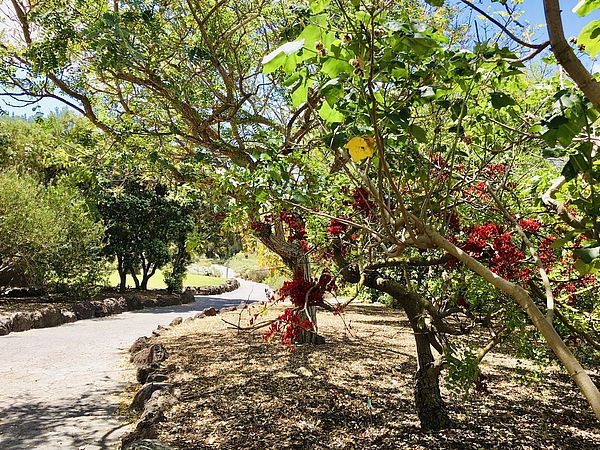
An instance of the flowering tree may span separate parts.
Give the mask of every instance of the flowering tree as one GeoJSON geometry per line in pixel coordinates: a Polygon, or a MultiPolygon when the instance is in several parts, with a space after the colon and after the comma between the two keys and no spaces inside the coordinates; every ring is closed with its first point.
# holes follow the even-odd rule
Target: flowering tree
{"type": "MultiPolygon", "coordinates": [[[[345,281],[362,284],[392,295],[404,309],[415,332],[419,365],[414,395],[423,427],[442,428],[449,424],[436,384],[440,368],[452,361],[447,335],[464,333],[470,326],[462,319],[473,300],[464,295],[465,285],[449,283],[437,299],[426,298],[432,292],[414,287],[411,272],[423,280],[423,267],[441,277],[458,278],[452,270],[465,267],[478,274],[491,288],[481,309],[487,312],[486,319],[498,317],[491,340],[473,360],[478,360],[513,326],[505,320],[516,305],[527,314],[587,397],[598,416],[600,407],[598,391],[552,326],[555,297],[562,293],[572,300],[564,286],[553,286],[548,274],[555,262],[549,249],[555,233],[563,233],[552,217],[533,213],[537,205],[523,203],[521,199],[536,192],[529,176],[534,173],[547,178],[554,170],[539,158],[546,142],[572,140],[586,124],[588,133],[597,115],[578,94],[563,89],[552,98],[565,121],[554,116],[543,117],[555,107],[546,99],[548,90],[523,89],[522,62],[506,48],[479,42],[471,52],[452,45],[452,37],[425,23],[416,23],[382,3],[376,9],[333,2],[314,2],[311,19],[295,39],[264,57],[265,72],[285,74],[292,98],[299,106],[309,101],[311,91],[319,94],[313,110],[321,122],[321,145],[302,166],[304,180],[321,179],[325,189],[306,188],[310,202],[296,201],[280,193],[279,197],[305,211],[329,219],[330,250],[345,281]],[[547,319],[540,311],[534,300],[540,295],[545,301],[547,319]],[[434,359],[432,347],[446,357],[434,359]],[[490,306],[494,296],[504,300],[490,306]],[[329,168],[314,161],[326,159],[329,168]]],[[[594,280],[588,275],[580,279],[563,257],[562,270],[575,280],[566,289],[587,289],[594,280]]],[[[576,160],[571,159],[563,172],[572,170],[576,160]]],[[[594,239],[594,226],[588,238],[594,239]]]]}

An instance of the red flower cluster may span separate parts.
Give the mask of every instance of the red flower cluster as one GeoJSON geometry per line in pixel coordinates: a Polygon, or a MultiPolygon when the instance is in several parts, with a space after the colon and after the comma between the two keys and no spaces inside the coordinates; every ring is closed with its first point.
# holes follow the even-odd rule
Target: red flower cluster
{"type": "Polygon", "coordinates": [[[485,184],[482,180],[473,186],[469,186],[465,191],[467,195],[468,194],[477,197],[481,200],[485,202],[490,201],[490,197],[487,193],[487,189],[485,184]]]}
{"type": "Polygon", "coordinates": [[[282,344],[287,346],[291,350],[293,350],[293,345],[303,331],[307,331],[312,329],[314,325],[309,319],[302,320],[298,310],[288,308],[278,317],[276,321],[271,324],[268,330],[264,333],[263,338],[267,341],[272,341],[278,335],[282,344]]]}
{"type": "Polygon", "coordinates": [[[556,238],[552,234],[540,241],[538,255],[541,261],[543,266],[546,271],[550,271],[555,263],[557,255],[557,250],[551,247],[556,238]]]}
{"type": "Polygon", "coordinates": [[[297,272],[292,280],[284,282],[278,293],[281,298],[289,299],[295,306],[304,307],[306,302],[309,306],[322,304],[323,300],[323,291],[321,285],[305,280],[301,274],[297,272]]]}
{"type": "Polygon", "coordinates": [[[525,219],[521,219],[519,220],[519,224],[523,230],[535,233],[539,231],[541,226],[540,222],[534,219],[526,218],[525,219]]]}
{"type": "Polygon", "coordinates": [[[511,236],[508,232],[503,234],[495,238],[493,242],[494,255],[492,261],[494,265],[490,269],[496,273],[509,279],[517,279],[519,272],[518,267],[523,263],[524,253],[513,244],[511,236]]]}
{"type": "Polygon", "coordinates": [[[361,188],[355,188],[352,194],[353,200],[352,206],[355,210],[364,215],[368,216],[372,213],[374,205],[373,201],[369,199],[369,192],[365,188],[359,187],[361,188]]]}
{"type": "Polygon", "coordinates": [[[513,243],[510,233],[504,231],[503,227],[494,223],[488,223],[481,226],[474,226],[466,230],[468,233],[468,238],[466,242],[459,246],[465,251],[475,258],[489,257],[493,265],[490,269],[501,276],[511,279],[516,279],[529,276],[529,272],[521,270],[524,257],[524,253],[513,243]]]}
{"type": "Polygon", "coordinates": [[[328,230],[329,233],[335,236],[339,235],[346,231],[348,227],[349,226],[344,223],[340,222],[336,219],[332,219],[328,230]]]}
{"type": "Polygon", "coordinates": [[[305,241],[306,237],[306,230],[304,222],[300,219],[293,213],[284,210],[280,214],[280,220],[287,224],[289,228],[290,232],[288,239],[289,242],[299,241],[305,241]]]}
{"type": "Polygon", "coordinates": [[[483,168],[482,172],[486,177],[491,178],[496,178],[500,177],[506,173],[507,169],[505,165],[503,164],[490,164],[492,165],[488,165],[483,168]]]}

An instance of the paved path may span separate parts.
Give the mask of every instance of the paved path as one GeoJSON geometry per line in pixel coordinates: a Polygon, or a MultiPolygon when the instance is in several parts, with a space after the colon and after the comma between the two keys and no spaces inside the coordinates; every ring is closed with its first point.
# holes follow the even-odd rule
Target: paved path
{"type": "Polygon", "coordinates": [[[195,303],[181,306],[147,309],[103,318],[80,321],[54,328],[36,329],[0,337],[0,450],[112,449],[120,437],[129,427],[113,417],[117,404],[117,396],[124,387],[136,377],[128,363],[127,349],[137,337],[150,334],[159,324],[166,325],[175,317],[187,317],[210,306],[219,307],[238,305],[243,301],[265,299],[265,286],[240,280],[241,286],[237,291],[217,296],[197,297],[195,303]]]}

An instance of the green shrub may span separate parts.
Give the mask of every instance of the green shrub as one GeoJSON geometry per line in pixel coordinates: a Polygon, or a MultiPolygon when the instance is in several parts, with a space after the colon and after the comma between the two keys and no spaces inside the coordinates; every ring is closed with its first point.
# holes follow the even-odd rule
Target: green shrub
{"type": "Polygon", "coordinates": [[[46,187],[39,183],[32,176],[19,174],[12,169],[0,174],[0,272],[12,274],[23,282],[32,285],[51,287],[58,284],[69,286],[72,293],[85,296],[98,284],[105,272],[105,261],[100,257],[104,227],[93,220],[83,200],[75,190],[60,183],[46,187]]]}

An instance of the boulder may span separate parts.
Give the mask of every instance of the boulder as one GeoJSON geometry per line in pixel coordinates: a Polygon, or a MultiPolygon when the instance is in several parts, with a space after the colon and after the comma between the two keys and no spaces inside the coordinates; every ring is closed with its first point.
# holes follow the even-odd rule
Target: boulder
{"type": "Polygon", "coordinates": [[[183,318],[181,317],[175,317],[177,318],[173,319],[169,325],[171,327],[179,325],[183,322],[183,318]]]}
{"type": "Polygon", "coordinates": [[[62,323],[71,323],[75,321],[77,321],[77,317],[75,313],[72,311],[66,309],[62,309],[60,312],[62,317],[62,323]]]}
{"type": "Polygon", "coordinates": [[[214,307],[210,307],[203,310],[202,313],[203,315],[208,317],[215,316],[219,313],[218,312],[214,307]]]}
{"type": "Polygon", "coordinates": [[[12,322],[11,318],[6,317],[2,317],[1,319],[0,317],[0,336],[3,336],[9,334],[12,330],[12,322]]]}
{"type": "Polygon", "coordinates": [[[168,378],[168,376],[163,373],[159,372],[154,372],[150,374],[146,378],[145,382],[165,382],[168,378]]]}
{"type": "Polygon", "coordinates": [[[133,355],[143,349],[149,346],[149,340],[146,336],[142,336],[137,339],[136,340],[131,346],[128,351],[132,354],[132,356],[131,360],[133,360],[133,355]]]}
{"type": "Polygon", "coordinates": [[[183,304],[192,303],[195,301],[195,297],[197,293],[196,289],[192,287],[186,287],[182,294],[180,295],[181,303],[183,304]]]}
{"type": "Polygon", "coordinates": [[[84,302],[80,302],[73,305],[72,309],[76,316],[78,320],[90,319],[94,317],[95,310],[95,306],[89,300],[84,302]]]}
{"type": "Polygon", "coordinates": [[[150,346],[145,348],[144,348],[133,355],[132,361],[136,367],[141,367],[150,365],[154,363],[159,363],[165,360],[168,356],[166,350],[162,344],[154,344],[150,346]]]}
{"type": "Polygon", "coordinates": [[[172,383],[156,382],[151,382],[143,385],[141,389],[137,392],[129,408],[130,410],[137,411],[142,411],[147,401],[148,402],[155,391],[162,390],[171,391],[174,387],[172,383]]]}
{"type": "Polygon", "coordinates": [[[164,380],[151,379],[152,376],[159,370],[160,366],[158,363],[151,363],[153,364],[144,365],[137,368],[136,373],[136,380],[142,385],[148,382],[155,381],[166,381],[164,380]]]}
{"type": "Polygon", "coordinates": [[[207,316],[202,312],[199,313],[197,313],[194,317],[194,319],[201,319],[207,316]]]}
{"type": "Polygon", "coordinates": [[[44,328],[57,326],[63,324],[63,317],[60,310],[58,308],[50,307],[51,308],[46,308],[38,312],[40,313],[38,317],[36,317],[36,321],[34,325],[35,328],[44,328]]]}
{"type": "Polygon", "coordinates": [[[127,310],[139,310],[144,308],[143,302],[141,297],[138,295],[131,295],[133,296],[128,296],[125,300],[127,308],[127,310]]]}
{"type": "Polygon", "coordinates": [[[12,315],[11,320],[12,325],[11,327],[12,331],[17,332],[24,331],[28,330],[32,328],[35,321],[35,317],[33,317],[32,313],[26,312],[17,312],[12,315]]]}

